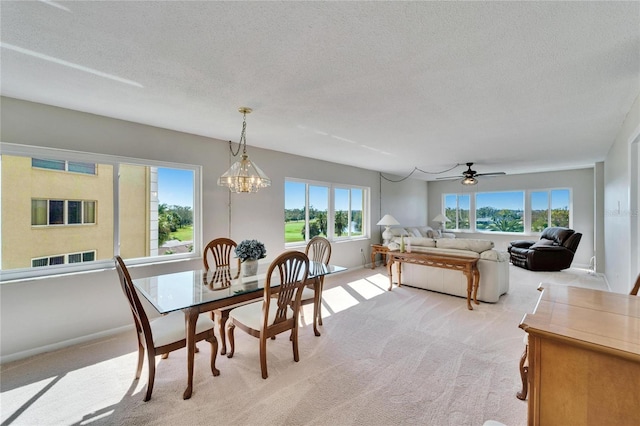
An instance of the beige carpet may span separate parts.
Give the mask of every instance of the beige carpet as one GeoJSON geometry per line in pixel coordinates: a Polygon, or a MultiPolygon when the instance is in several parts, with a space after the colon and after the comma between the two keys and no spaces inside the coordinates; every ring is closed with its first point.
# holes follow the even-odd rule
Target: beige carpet
{"type": "MultiPolygon", "coordinates": [[[[518,364],[523,348],[523,332],[517,327],[524,314],[533,310],[538,297],[537,286],[541,281],[606,290],[603,278],[575,269],[554,273],[534,273],[511,266],[510,291],[495,304],[482,303],[472,311],[467,311],[465,299],[407,287],[386,291],[388,281],[384,269],[351,271],[328,278],[325,284],[323,336],[316,338],[308,325],[300,330],[300,363],[293,362],[291,344],[284,335],[268,343],[269,379],[263,380],[260,375],[257,340],[237,330],[236,354],[233,359],[218,356],[217,364],[222,375],[213,378],[208,367],[210,345],[200,343],[196,361],[193,397],[185,402],[181,398],[186,382],[185,350],[175,352],[166,360],[157,359],[156,381],[151,402],[142,402],[146,369],[140,383],[132,381],[136,363],[136,344],[133,332],[2,365],[0,406],[2,425],[69,425],[76,424],[119,425],[185,425],[208,424],[239,425],[481,425],[490,418],[511,426],[526,424],[526,403],[514,397],[520,386],[518,364]]],[[[311,317],[311,306],[307,306],[307,318],[311,317]]]]}

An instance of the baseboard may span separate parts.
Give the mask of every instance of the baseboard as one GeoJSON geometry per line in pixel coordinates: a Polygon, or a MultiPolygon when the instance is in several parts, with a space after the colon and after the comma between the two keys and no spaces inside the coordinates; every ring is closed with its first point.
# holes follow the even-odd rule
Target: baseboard
{"type": "Polygon", "coordinates": [[[3,364],[27,358],[36,355],[61,349],[78,344],[86,343],[98,339],[111,336],[129,330],[133,330],[134,328],[133,324],[124,326],[100,332],[47,345],[3,356],[0,357],[0,364],[3,364]]]}
{"type": "Polygon", "coordinates": [[[601,273],[597,273],[597,275],[603,278],[609,292],[611,292],[612,291],[609,283],[607,278],[605,274],[601,273]]]}

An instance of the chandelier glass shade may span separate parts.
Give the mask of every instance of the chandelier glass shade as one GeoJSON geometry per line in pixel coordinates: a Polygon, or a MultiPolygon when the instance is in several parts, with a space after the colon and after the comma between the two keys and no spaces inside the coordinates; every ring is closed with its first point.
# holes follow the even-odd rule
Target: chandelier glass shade
{"type": "Polygon", "coordinates": [[[238,155],[241,147],[243,148],[241,159],[233,164],[218,180],[218,185],[228,187],[231,192],[238,193],[254,193],[261,189],[271,185],[271,181],[263,171],[254,163],[249,160],[246,150],[246,114],[251,113],[253,109],[242,107],[238,109],[243,115],[243,125],[238,149],[234,152],[232,146],[232,142],[228,141],[231,153],[235,158],[238,155]]]}

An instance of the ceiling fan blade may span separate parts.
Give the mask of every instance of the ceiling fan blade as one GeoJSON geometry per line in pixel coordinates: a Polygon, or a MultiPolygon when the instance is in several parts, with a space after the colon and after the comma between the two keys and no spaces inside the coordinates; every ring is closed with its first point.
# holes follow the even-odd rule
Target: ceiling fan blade
{"type": "Polygon", "coordinates": [[[484,176],[493,176],[502,175],[506,175],[506,173],[504,172],[493,172],[489,173],[486,173],[476,174],[475,177],[484,176]]]}
{"type": "Polygon", "coordinates": [[[437,177],[436,180],[451,180],[462,179],[465,177],[463,176],[451,176],[449,177],[437,177]]]}

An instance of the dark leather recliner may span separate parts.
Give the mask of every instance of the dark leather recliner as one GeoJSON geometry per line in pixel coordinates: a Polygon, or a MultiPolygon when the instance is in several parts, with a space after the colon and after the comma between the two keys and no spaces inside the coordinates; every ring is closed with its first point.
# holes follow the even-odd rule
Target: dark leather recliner
{"type": "Polygon", "coordinates": [[[559,271],[570,267],[581,238],[582,234],[578,233],[571,229],[562,227],[549,227],[543,231],[539,241],[528,241],[520,240],[512,241],[507,249],[510,254],[510,259],[513,265],[534,271],[559,271]]]}

